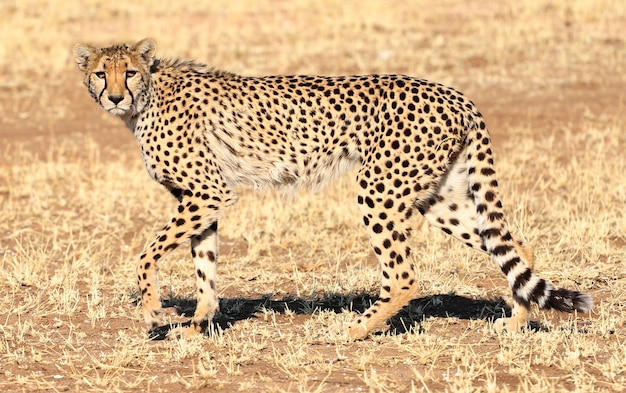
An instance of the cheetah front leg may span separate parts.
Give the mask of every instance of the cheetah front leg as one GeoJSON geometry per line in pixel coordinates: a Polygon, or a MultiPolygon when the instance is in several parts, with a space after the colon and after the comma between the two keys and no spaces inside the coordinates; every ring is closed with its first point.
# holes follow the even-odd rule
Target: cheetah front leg
{"type": "Polygon", "coordinates": [[[178,327],[170,331],[169,335],[173,337],[188,337],[195,334],[207,332],[212,319],[215,312],[219,310],[219,304],[216,289],[216,266],[218,251],[218,225],[216,220],[210,227],[206,229],[200,234],[191,238],[191,252],[194,263],[197,288],[197,306],[189,327],[178,327]]]}
{"type": "MultiPolygon", "coordinates": [[[[199,249],[204,249],[208,252],[211,248],[208,244],[216,244],[217,236],[216,226],[212,232],[211,228],[230,199],[215,196],[211,197],[207,194],[197,195],[185,190],[182,195],[178,207],[178,212],[156,237],[154,241],[144,250],[137,268],[138,284],[141,292],[143,317],[149,327],[153,328],[163,325],[161,303],[158,286],[158,268],[157,264],[160,259],[190,237],[195,236],[192,245],[193,249],[197,251],[194,260],[196,264],[196,274],[203,281],[198,283],[208,296],[215,290],[205,291],[205,286],[214,281],[215,264],[197,257],[199,249]],[[206,277],[206,285],[203,282],[206,277]]],[[[194,317],[194,321],[204,320],[210,309],[211,299],[205,301],[205,296],[198,305],[202,305],[196,315],[200,312],[206,312],[201,318],[194,317]]],[[[215,302],[214,296],[211,301],[215,302]]],[[[202,253],[206,258],[206,253],[202,253]]]]}

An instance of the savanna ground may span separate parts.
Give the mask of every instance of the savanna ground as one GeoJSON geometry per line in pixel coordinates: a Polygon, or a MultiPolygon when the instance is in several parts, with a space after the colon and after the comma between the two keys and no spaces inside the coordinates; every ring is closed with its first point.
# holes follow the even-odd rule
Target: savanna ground
{"type": "MultiPolygon", "coordinates": [[[[72,3],[37,0],[0,2],[0,324],[0,388],[6,391],[284,391],[438,391],[609,392],[626,390],[626,218],[624,212],[626,197],[626,40],[626,6],[622,0],[436,1],[281,1],[263,2],[184,1],[119,3],[89,0],[72,3]],[[120,121],[101,112],[88,95],[69,52],[77,40],[98,44],[137,40],[148,35],[157,39],[159,55],[196,58],[222,69],[245,74],[320,74],[403,73],[434,79],[462,90],[480,106],[493,136],[502,195],[510,227],[535,248],[537,272],[557,285],[591,293],[597,305],[588,315],[570,315],[535,311],[530,331],[499,336],[489,329],[489,321],[508,311],[509,290],[501,273],[484,255],[479,255],[417,221],[412,241],[422,295],[390,323],[390,330],[353,344],[332,333],[331,325],[351,321],[378,293],[379,273],[356,208],[352,173],[317,195],[302,191],[287,199],[276,193],[241,192],[240,201],[220,220],[219,292],[222,304],[211,336],[177,341],[150,341],[140,316],[134,270],[141,248],[173,213],[175,201],[145,173],[135,139],[120,121]]],[[[161,263],[161,290],[175,323],[194,308],[194,276],[186,246],[161,263]]]]}

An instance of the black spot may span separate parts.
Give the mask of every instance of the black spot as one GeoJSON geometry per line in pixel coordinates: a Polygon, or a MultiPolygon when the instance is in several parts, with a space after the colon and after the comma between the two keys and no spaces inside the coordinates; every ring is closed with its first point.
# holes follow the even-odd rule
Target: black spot
{"type": "Polygon", "coordinates": [[[495,174],[495,172],[492,168],[486,167],[481,169],[481,174],[485,176],[491,176],[495,174]]]}
{"type": "Polygon", "coordinates": [[[492,212],[488,214],[488,219],[492,222],[496,221],[503,220],[504,216],[503,213],[499,212],[492,212]]]}

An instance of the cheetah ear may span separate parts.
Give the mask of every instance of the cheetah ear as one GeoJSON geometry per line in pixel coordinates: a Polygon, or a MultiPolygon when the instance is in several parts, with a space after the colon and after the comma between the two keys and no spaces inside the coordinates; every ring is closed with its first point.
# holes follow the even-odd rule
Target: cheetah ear
{"type": "Polygon", "coordinates": [[[132,50],[137,52],[149,66],[152,66],[154,60],[156,48],[156,42],[151,38],[145,38],[138,42],[133,46],[132,50]]]}
{"type": "Polygon", "coordinates": [[[88,66],[90,60],[96,52],[97,50],[96,48],[84,43],[78,43],[74,46],[73,51],[74,57],[79,69],[84,72],[85,72],[88,66]]]}

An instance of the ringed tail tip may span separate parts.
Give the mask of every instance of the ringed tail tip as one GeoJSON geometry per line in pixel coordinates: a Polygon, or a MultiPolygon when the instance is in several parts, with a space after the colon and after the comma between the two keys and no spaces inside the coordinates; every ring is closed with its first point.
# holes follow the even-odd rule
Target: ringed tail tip
{"type": "Polygon", "coordinates": [[[570,313],[575,311],[582,312],[588,312],[593,306],[593,299],[587,294],[581,292],[562,289],[552,290],[548,300],[542,308],[547,309],[553,309],[564,312],[568,312],[570,313]]]}

